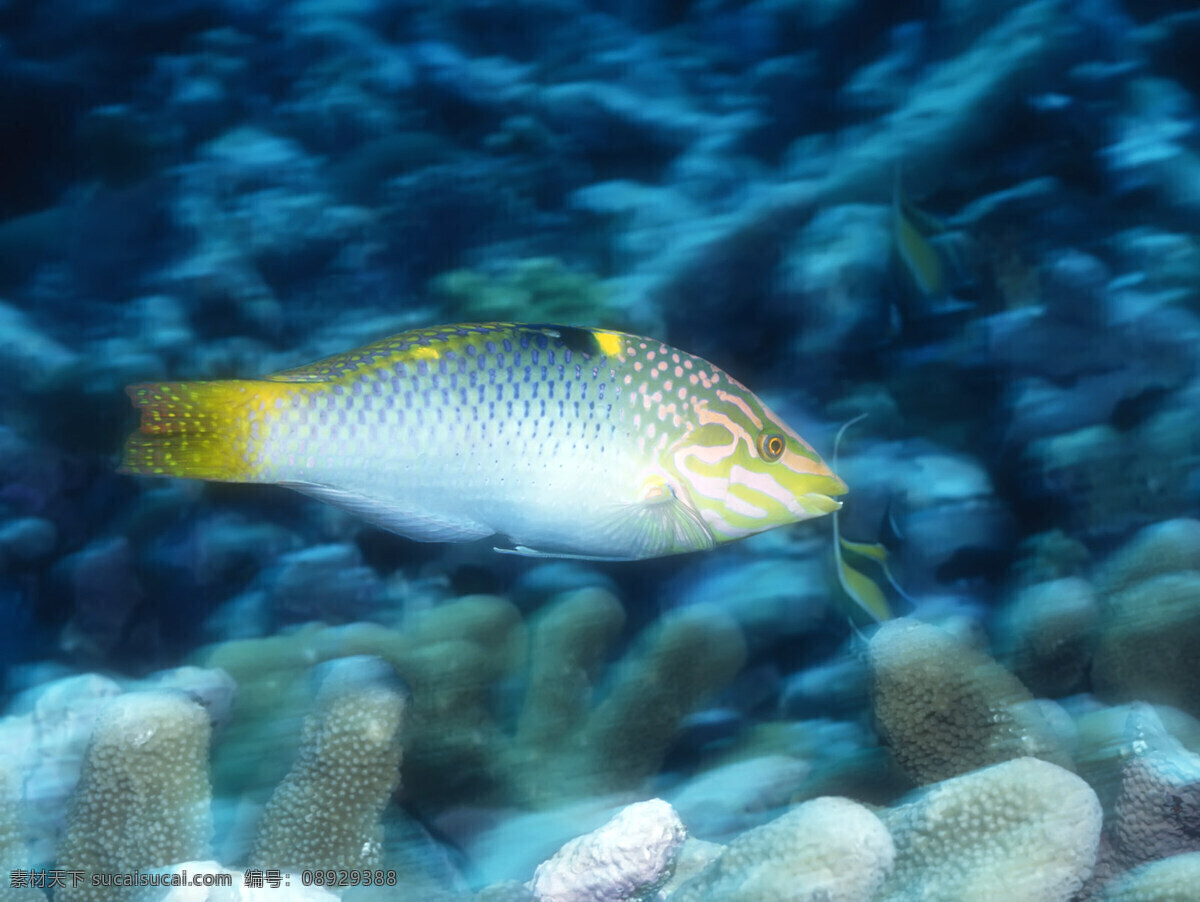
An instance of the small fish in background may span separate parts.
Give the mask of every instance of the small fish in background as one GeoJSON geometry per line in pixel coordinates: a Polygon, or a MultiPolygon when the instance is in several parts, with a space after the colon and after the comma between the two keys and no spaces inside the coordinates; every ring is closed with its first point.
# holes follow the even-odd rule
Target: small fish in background
{"type": "Polygon", "coordinates": [[[421,542],[458,542],[502,534],[512,545],[498,550],[523,555],[629,560],[695,551],[836,511],[847,488],[809,445],[741,384],[711,363],[654,340],[617,332],[564,326],[492,323],[445,326],[410,331],[304,366],[255,379],[132,385],[126,391],[141,413],[141,425],[126,443],[122,473],[283,485],[352,512],[377,526],[421,542]]]}
{"type": "Polygon", "coordinates": [[[881,623],[894,617],[893,608],[881,586],[885,581],[898,596],[911,604],[912,600],[900,587],[888,566],[889,550],[880,542],[871,543],[848,540],[841,535],[836,512],[834,518],[834,547],[838,579],[845,596],[854,606],[850,613],[850,620],[857,626],[864,613],[868,617],[867,623],[881,623]],[[877,571],[882,579],[873,578],[859,569],[864,563],[877,571]],[[857,566],[850,566],[847,557],[856,560],[857,566]]]}
{"type": "MultiPolygon", "coordinates": [[[[873,568],[892,588],[897,596],[910,603],[912,599],[900,588],[888,565],[889,549],[881,542],[858,542],[844,538],[841,533],[839,512],[833,512],[833,526],[835,566],[839,583],[846,598],[853,606],[846,612],[853,628],[883,622],[893,618],[894,612],[881,586],[881,581],[868,575],[858,568],[865,564],[873,568]],[[855,559],[857,566],[852,566],[846,558],[855,559]]],[[[835,437],[833,463],[836,469],[841,442],[846,430],[866,417],[864,413],[843,424],[835,437]]],[[[885,522],[894,537],[900,539],[900,534],[889,507],[885,522]]]]}
{"type": "Polygon", "coordinates": [[[898,174],[893,183],[891,210],[892,233],[897,256],[907,277],[899,312],[905,330],[918,332],[935,331],[935,323],[941,328],[958,326],[960,315],[974,309],[974,305],[953,297],[951,291],[963,281],[961,261],[948,240],[935,241],[933,236],[948,237],[951,231],[946,223],[922,211],[906,197],[898,174]]]}

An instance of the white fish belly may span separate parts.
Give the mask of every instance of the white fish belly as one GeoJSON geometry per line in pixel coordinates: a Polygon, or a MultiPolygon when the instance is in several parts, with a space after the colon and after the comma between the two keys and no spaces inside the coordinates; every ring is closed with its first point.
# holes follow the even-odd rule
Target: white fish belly
{"type": "Polygon", "coordinates": [[[387,383],[360,382],[352,386],[326,386],[290,397],[261,427],[257,461],[263,481],[317,484],[359,495],[399,514],[401,522],[387,527],[402,534],[423,539],[419,529],[404,530],[403,519],[426,523],[431,519],[476,524],[510,539],[513,543],[548,552],[621,556],[621,538],[604,527],[616,507],[636,501],[647,461],[627,429],[622,406],[583,401],[529,397],[485,399],[483,403],[453,403],[474,400],[469,394],[425,387],[400,391],[387,383]]]}

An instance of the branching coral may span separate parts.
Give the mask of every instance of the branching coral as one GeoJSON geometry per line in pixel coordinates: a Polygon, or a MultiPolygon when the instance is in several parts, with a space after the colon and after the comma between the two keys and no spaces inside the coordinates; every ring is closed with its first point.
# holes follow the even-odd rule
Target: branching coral
{"type": "Polygon", "coordinates": [[[212,831],[211,800],[207,766],[210,724],[207,712],[182,692],[151,691],[124,694],[110,701],[97,722],[75,796],[70,826],[58,852],[59,867],[83,872],[81,885],[62,888],[57,897],[64,902],[109,902],[113,900],[149,898],[137,890],[92,885],[92,876],[124,875],[168,866],[176,862],[208,857],[212,831]]]}
{"type": "Polygon", "coordinates": [[[261,867],[370,869],[381,867],[383,831],[379,817],[400,781],[401,735],[407,696],[389,667],[378,658],[356,657],[336,660],[321,686],[314,713],[306,720],[302,747],[297,761],[266,807],[259,837],[250,859],[261,867]]]}
{"type": "Polygon", "coordinates": [[[353,654],[375,654],[387,661],[412,689],[413,699],[405,746],[406,798],[418,806],[437,805],[464,798],[542,806],[589,794],[632,789],[656,771],[681,720],[704,695],[728,683],[746,654],[739,629],[725,614],[699,607],[664,616],[604,680],[601,663],[625,620],[621,606],[611,594],[593,588],[562,596],[545,607],[528,631],[511,604],[492,597],[465,598],[436,610],[405,633],[365,624],[341,628],[312,627],[283,638],[228,643],[212,651],[207,664],[227,669],[239,683],[239,700],[231,730],[234,749],[221,757],[262,756],[264,745],[285,754],[293,739],[276,729],[282,711],[300,711],[307,702],[296,683],[313,663],[353,654]],[[513,732],[495,707],[493,686],[525,676],[525,695],[513,732]]]}
{"type": "Polygon", "coordinates": [[[19,886],[13,878],[14,870],[29,868],[30,860],[19,813],[16,775],[7,767],[6,761],[0,760],[0,877],[4,878],[0,886],[0,902],[38,902],[46,897],[36,888],[19,886]]]}
{"type": "Polygon", "coordinates": [[[534,628],[533,676],[514,741],[507,746],[507,777],[514,791],[527,802],[543,804],[574,796],[634,788],[657,769],[680,722],[702,698],[726,684],[741,666],[746,652],[739,629],[728,616],[712,608],[698,607],[664,616],[640,640],[615,669],[606,695],[597,700],[595,670],[599,657],[619,626],[615,599],[603,592],[586,590],[566,597],[550,607],[534,628]],[[574,683],[574,689],[563,694],[560,687],[574,683]],[[591,681],[580,679],[592,672],[591,681]]]}

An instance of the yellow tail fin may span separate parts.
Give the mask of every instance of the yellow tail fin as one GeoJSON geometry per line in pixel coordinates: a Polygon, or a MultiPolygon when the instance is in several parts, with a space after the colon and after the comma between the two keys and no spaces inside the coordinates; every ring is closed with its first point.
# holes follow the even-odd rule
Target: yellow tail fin
{"type": "Polygon", "coordinates": [[[141,413],[140,428],[127,440],[120,472],[135,475],[180,477],[238,482],[254,481],[256,467],[251,454],[254,441],[252,415],[265,409],[267,400],[273,402],[284,387],[250,380],[230,380],[213,382],[147,383],[128,386],[126,392],[141,413]]]}

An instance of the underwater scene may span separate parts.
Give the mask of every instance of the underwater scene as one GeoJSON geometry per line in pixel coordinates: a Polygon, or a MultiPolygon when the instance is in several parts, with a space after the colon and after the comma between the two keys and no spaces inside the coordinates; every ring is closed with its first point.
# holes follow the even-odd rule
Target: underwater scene
{"type": "Polygon", "coordinates": [[[1200,8],[1179,0],[0,0],[0,902],[383,902],[1198,902],[1200,893],[1200,8]]]}

